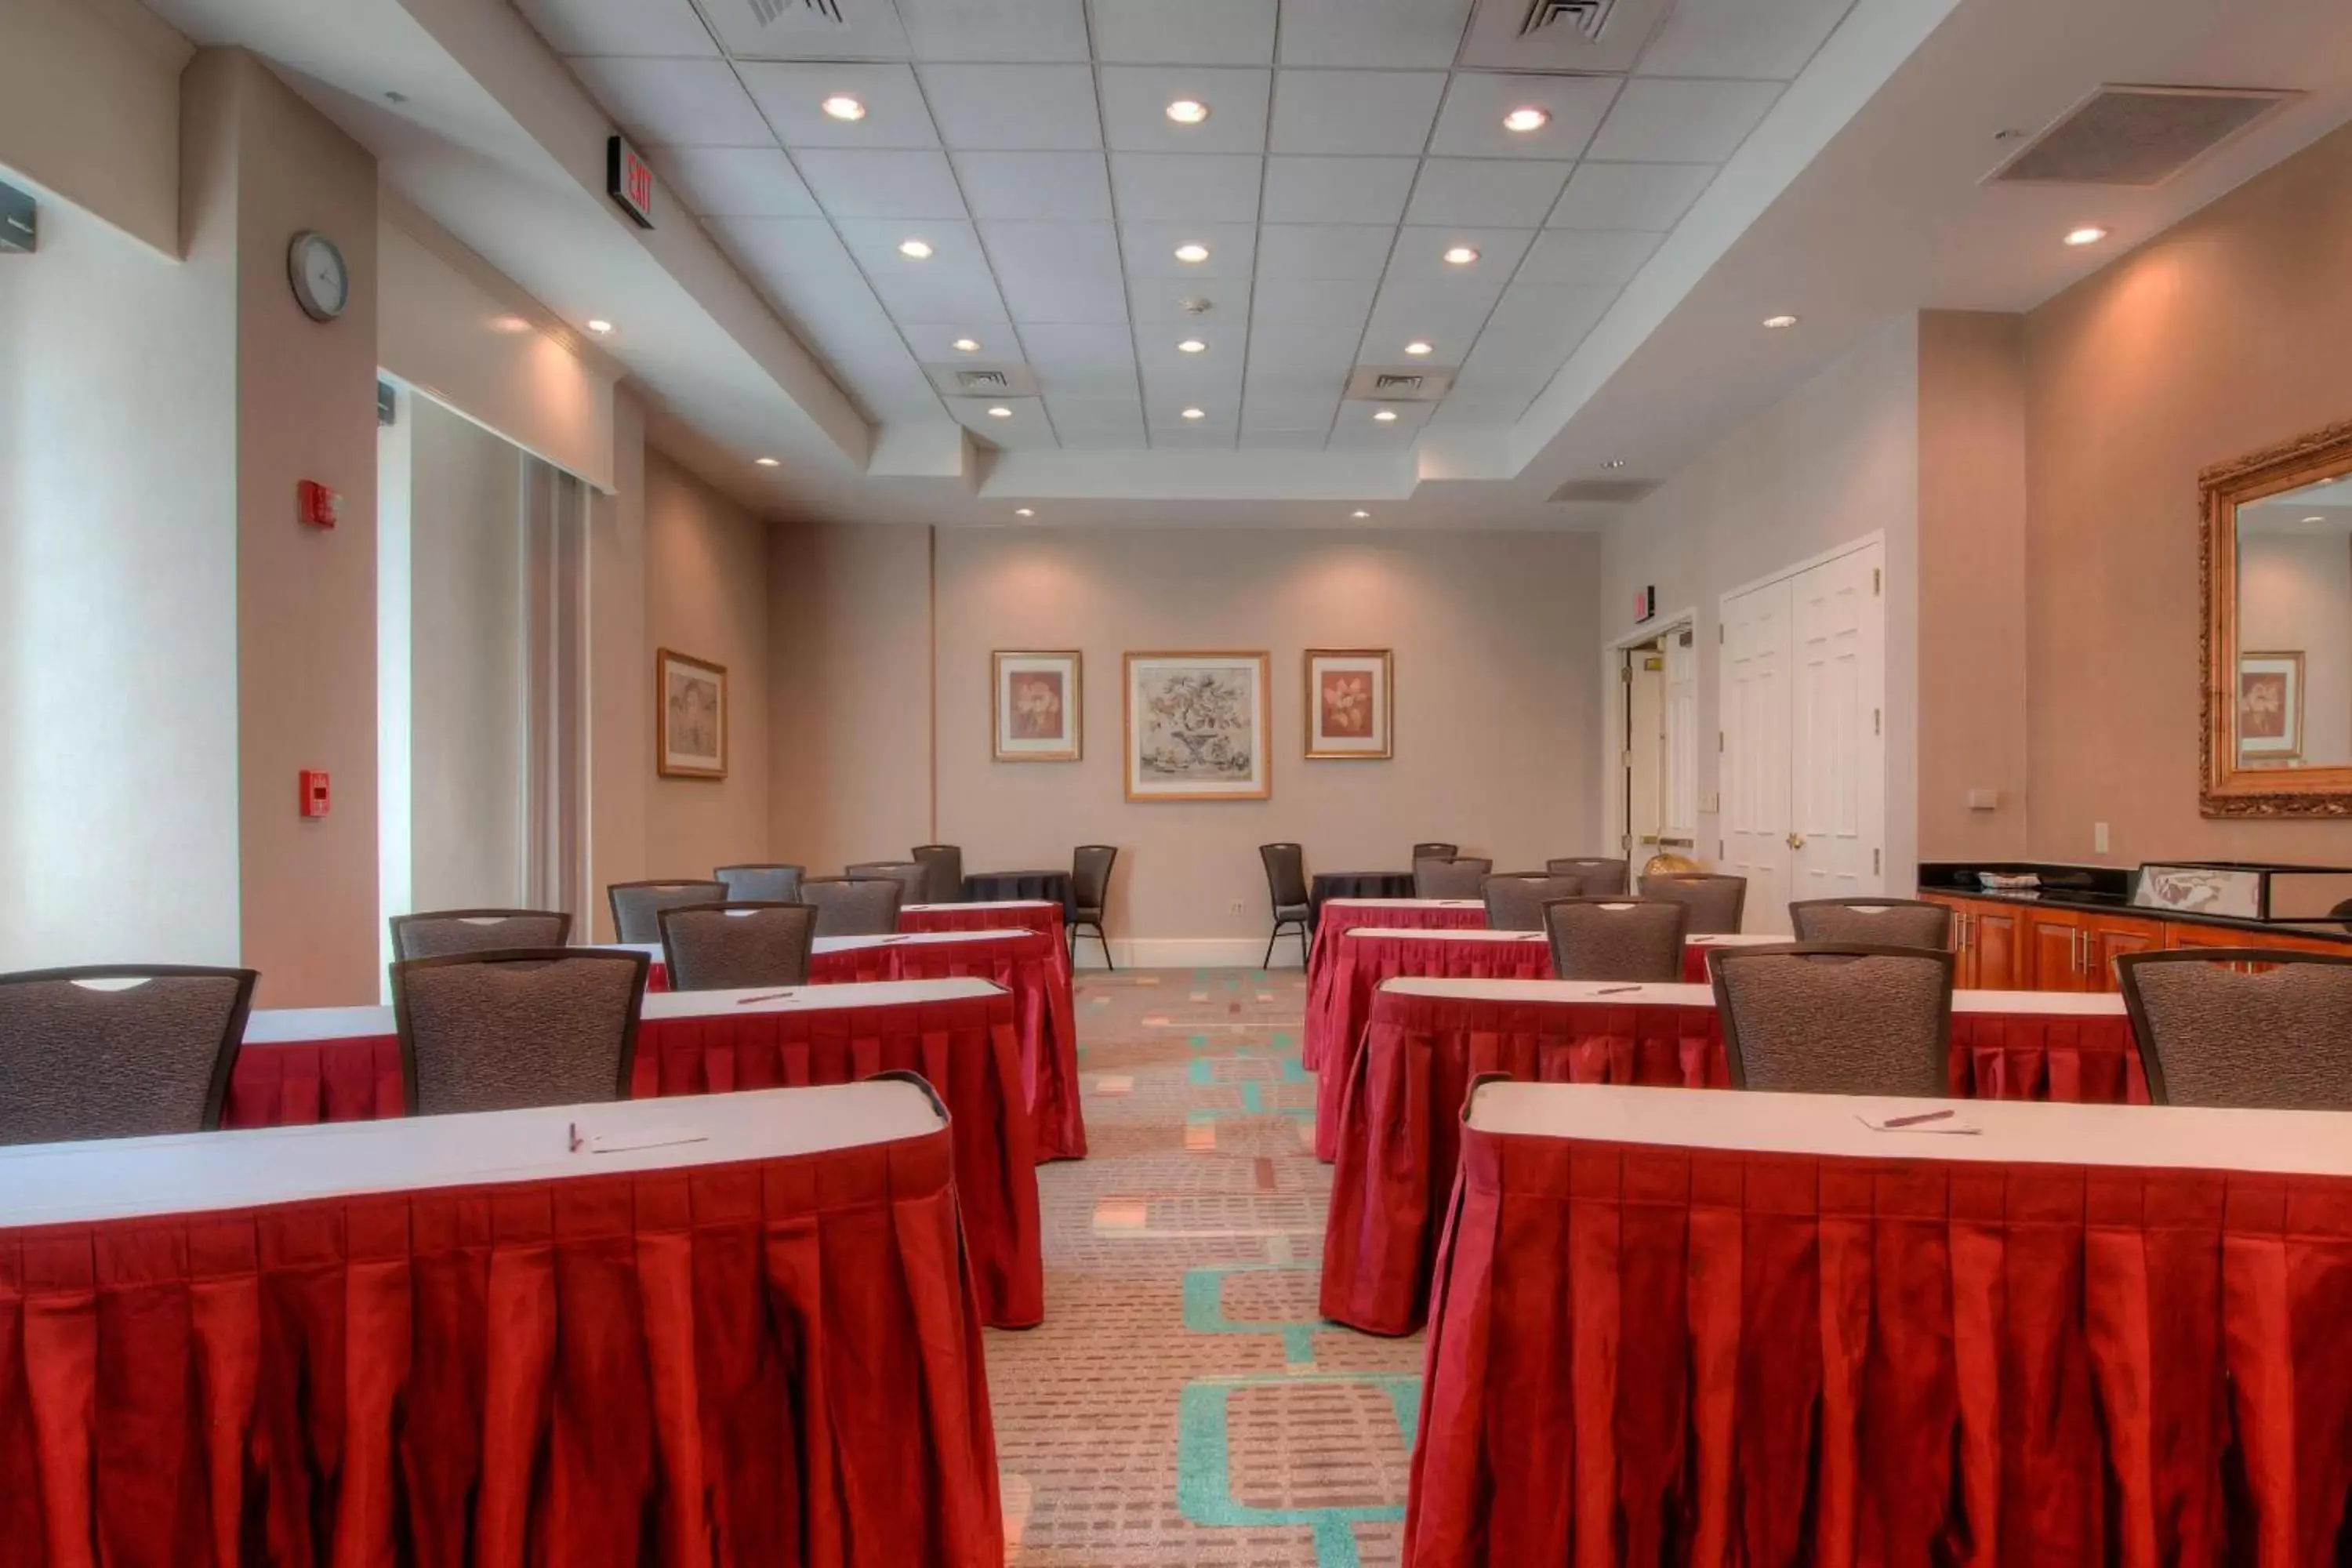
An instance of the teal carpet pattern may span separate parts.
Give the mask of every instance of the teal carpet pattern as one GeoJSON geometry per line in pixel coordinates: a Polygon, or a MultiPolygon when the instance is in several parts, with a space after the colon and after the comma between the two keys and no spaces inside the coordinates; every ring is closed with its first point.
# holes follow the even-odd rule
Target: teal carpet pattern
{"type": "Polygon", "coordinates": [[[1020,1568],[1384,1568],[1396,1563],[1422,1360],[1420,1340],[1380,1341],[1322,1322],[1315,1310],[1328,1174],[1310,1152],[1313,1083],[1297,1058],[1306,991],[1297,970],[1081,972],[1076,994],[1090,1158],[1041,1168],[1047,1319],[1036,1331],[987,1334],[988,1363],[1005,1499],[1009,1563],[1020,1568]]]}

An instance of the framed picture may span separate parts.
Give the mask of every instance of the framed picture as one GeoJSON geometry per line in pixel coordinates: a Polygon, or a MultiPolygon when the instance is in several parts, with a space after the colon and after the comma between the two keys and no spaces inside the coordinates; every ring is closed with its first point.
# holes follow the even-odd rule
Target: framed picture
{"type": "Polygon", "coordinates": [[[1314,760],[1386,760],[1392,755],[1391,651],[1384,649],[1307,649],[1305,655],[1305,756],[1314,760]]]}
{"type": "Polygon", "coordinates": [[[1081,757],[1081,654],[1076,650],[992,652],[993,754],[997,760],[1014,762],[1072,762],[1081,757]]]}
{"type": "Polygon", "coordinates": [[[662,647],[656,655],[656,773],[667,777],[721,779],[726,778],[729,711],[726,668],[662,647]]]}
{"type": "Polygon", "coordinates": [[[1259,800],[1270,797],[1268,656],[1263,652],[1244,653],[1129,653],[1124,656],[1125,795],[1129,801],[1259,800]]]}
{"type": "Polygon", "coordinates": [[[2236,730],[2241,763],[2252,765],[2295,761],[2303,755],[2305,653],[2298,651],[2242,653],[2239,659],[2236,702],[2236,730]]]}

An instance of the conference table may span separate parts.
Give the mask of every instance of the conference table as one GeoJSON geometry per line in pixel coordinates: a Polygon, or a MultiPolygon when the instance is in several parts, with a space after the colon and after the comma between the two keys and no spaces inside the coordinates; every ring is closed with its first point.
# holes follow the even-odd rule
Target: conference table
{"type": "Polygon", "coordinates": [[[961,1254],[947,1115],[919,1082],[887,1080],[705,1098],[0,1149],[0,1562],[45,1564],[457,1563],[626,1568],[636,1563],[918,1563],[1001,1568],[1004,1548],[991,1413],[972,1279],[961,1254]]]}
{"type": "Polygon", "coordinates": [[[1887,1118],[1933,1102],[1609,1086],[1486,1082],[1471,1099],[1433,1299],[1402,1559],[1413,1568],[1514,1568],[1531,1563],[1977,1563],[2021,1568],[2230,1563],[2301,1568],[2339,1562],[2352,1433],[2352,1120],[2342,1114],[1976,1101],[1934,1130],[1880,1131],[1887,1118]]]}
{"type": "MultiPolygon", "coordinates": [[[[1044,1296],[1035,1125],[1028,1106],[1013,996],[992,980],[965,978],[647,994],[640,1016],[631,1094],[640,1100],[850,1082],[891,1070],[916,1072],[930,1084],[952,1117],[955,1175],[984,1321],[997,1328],[1030,1327],[1043,1320],[1044,1296]]],[[[388,1005],[338,1008],[257,1010],[251,1015],[233,1073],[223,1121],[231,1129],[370,1120],[404,1115],[405,1099],[395,1021],[388,1005]]]]}
{"type": "MultiPolygon", "coordinates": [[[[1528,1080],[1719,1089],[1730,1082],[1710,988],[1695,984],[1397,978],[1380,986],[1349,1080],[1334,1087],[1332,1140],[1336,1161],[1327,1225],[1320,1301],[1324,1316],[1372,1333],[1406,1334],[1422,1325],[1444,1205],[1457,1175],[1460,1112],[1473,1082],[1490,1074],[1528,1080]]],[[[1954,994],[1949,1081],[1955,1098],[2145,1103],[2147,1097],[2122,998],[2112,994],[1961,991],[1954,994]]]]}

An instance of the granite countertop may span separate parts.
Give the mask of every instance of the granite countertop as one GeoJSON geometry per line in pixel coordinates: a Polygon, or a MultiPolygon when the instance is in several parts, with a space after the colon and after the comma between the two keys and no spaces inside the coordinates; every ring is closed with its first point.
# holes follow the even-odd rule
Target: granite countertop
{"type": "Polygon", "coordinates": [[[2116,868],[2051,865],[1927,862],[1919,866],[1918,891],[2021,905],[2184,922],[2256,934],[2304,937],[2352,943],[2352,931],[2344,921],[2263,921],[2134,905],[2129,893],[2132,870],[2116,868]],[[2032,871],[2057,881],[2036,889],[1990,890],[1978,883],[1975,874],[1979,869],[2006,872],[2032,871]]]}

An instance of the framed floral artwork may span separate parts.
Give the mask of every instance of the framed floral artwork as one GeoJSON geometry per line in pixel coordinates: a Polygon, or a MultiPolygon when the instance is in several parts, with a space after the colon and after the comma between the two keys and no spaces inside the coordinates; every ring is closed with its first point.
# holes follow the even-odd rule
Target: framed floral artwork
{"type": "Polygon", "coordinates": [[[992,654],[993,754],[997,760],[1012,762],[1073,762],[1082,754],[1081,708],[1081,654],[1076,650],[997,651],[992,654]]]}
{"type": "Polygon", "coordinates": [[[1125,792],[1129,801],[1260,800],[1270,797],[1268,656],[1263,652],[1244,653],[1130,653],[1124,655],[1125,792]]]}
{"type": "Polygon", "coordinates": [[[1384,760],[1392,756],[1391,650],[1381,649],[1310,649],[1306,651],[1305,756],[1314,760],[1384,760]]]}
{"type": "Polygon", "coordinates": [[[2305,654],[2299,650],[2242,653],[2239,661],[2236,726],[2242,767],[2287,763],[2301,759],[2304,748],[2304,685],[2305,654]]]}
{"type": "Polygon", "coordinates": [[[727,776],[728,707],[726,668],[661,647],[656,655],[656,773],[666,777],[723,779],[727,776]]]}

